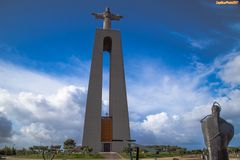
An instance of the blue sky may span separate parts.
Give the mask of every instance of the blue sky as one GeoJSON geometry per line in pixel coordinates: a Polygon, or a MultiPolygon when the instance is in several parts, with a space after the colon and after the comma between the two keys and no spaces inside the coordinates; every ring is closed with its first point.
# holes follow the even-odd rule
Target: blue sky
{"type": "MultiPolygon", "coordinates": [[[[0,143],[5,144],[15,144],[20,147],[41,144],[62,143],[63,139],[72,137],[81,145],[82,128],[87,88],[95,29],[102,26],[102,22],[94,19],[91,12],[102,12],[106,7],[110,7],[114,13],[119,13],[125,17],[119,22],[113,22],[113,29],[121,29],[128,98],[132,137],[142,144],[164,144],[179,145],[191,148],[203,148],[203,142],[199,120],[210,112],[211,104],[216,100],[222,104],[223,110],[223,117],[234,124],[236,132],[231,145],[239,146],[240,131],[239,127],[240,101],[240,79],[239,75],[240,65],[240,43],[239,39],[240,33],[240,10],[239,5],[219,6],[213,1],[207,0],[201,1],[185,0],[180,2],[175,0],[150,1],[144,0],[123,1],[65,0],[38,0],[33,2],[29,0],[13,1],[1,0],[0,5],[0,108],[2,120],[6,124],[0,127],[7,127],[6,133],[1,133],[0,143]]],[[[107,74],[107,66],[105,66],[103,74],[107,74]]],[[[104,87],[104,99],[108,90],[104,87]]]]}

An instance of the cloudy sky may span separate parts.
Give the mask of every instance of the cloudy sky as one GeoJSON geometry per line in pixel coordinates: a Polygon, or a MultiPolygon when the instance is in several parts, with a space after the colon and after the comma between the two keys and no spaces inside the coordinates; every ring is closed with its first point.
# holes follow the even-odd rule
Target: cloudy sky
{"type": "MultiPolygon", "coordinates": [[[[86,97],[94,35],[96,27],[101,27],[101,21],[97,21],[89,14],[93,12],[101,12],[108,6],[115,12],[125,16],[120,22],[113,22],[113,28],[121,30],[123,47],[130,121],[132,139],[136,139],[138,144],[162,144],[177,145],[192,148],[204,148],[200,122],[201,118],[210,113],[211,106],[214,101],[218,101],[222,106],[221,116],[234,125],[235,129],[235,135],[231,143],[232,146],[239,146],[240,134],[240,45],[240,10],[239,5],[217,6],[214,0],[204,0],[200,1],[186,0],[182,1],[172,0],[153,1],[145,0],[119,1],[101,0],[54,0],[50,1],[44,0],[37,0],[33,2],[29,0],[0,0],[0,145],[15,145],[19,147],[25,147],[33,145],[61,144],[67,138],[73,138],[81,145],[86,97]]],[[[108,83],[107,77],[108,73],[108,62],[104,60],[104,84],[108,83]]],[[[103,108],[105,113],[107,102],[107,85],[104,85],[103,108]]]]}

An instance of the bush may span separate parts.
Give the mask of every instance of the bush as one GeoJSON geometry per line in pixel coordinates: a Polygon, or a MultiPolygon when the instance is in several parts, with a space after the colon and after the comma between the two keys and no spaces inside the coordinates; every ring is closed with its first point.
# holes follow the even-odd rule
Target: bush
{"type": "Polygon", "coordinates": [[[16,151],[15,148],[11,148],[7,146],[3,147],[5,148],[0,149],[0,154],[3,155],[16,155],[16,151]]]}

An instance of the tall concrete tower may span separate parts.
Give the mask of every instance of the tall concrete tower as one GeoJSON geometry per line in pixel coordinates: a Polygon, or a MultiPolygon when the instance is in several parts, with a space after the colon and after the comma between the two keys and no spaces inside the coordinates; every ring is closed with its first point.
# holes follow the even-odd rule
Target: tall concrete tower
{"type": "Polygon", "coordinates": [[[126,89],[124,70],[122,50],[121,43],[121,35],[120,31],[111,29],[111,20],[119,20],[123,17],[118,15],[111,13],[109,7],[102,13],[92,13],[98,19],[103,19],[103,29],[97,29],[95,34],[95,38],[93,50],[89,84],[88,89],[85,118],[82,146],[89,146],[93,148],[93,152],[111,152],[109,151],[120,152],[127,145],[126,141],[130,139],[130,135],[129,122],[126,89]],[[108,52],[110,55],[110,68],[109,101],[109,116],[101,117],[102,105],[102,84],[103,52],[108,52]]]}

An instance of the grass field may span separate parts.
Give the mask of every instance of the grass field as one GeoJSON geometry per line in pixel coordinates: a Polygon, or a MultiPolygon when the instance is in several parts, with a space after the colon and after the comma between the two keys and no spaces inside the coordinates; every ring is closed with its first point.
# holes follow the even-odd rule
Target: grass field
{"type": "MultiPolygon", "coordinates": [[[[70,160],[74,159],[74,160],[93,159],[91,160],[97,159],[95,160],[102,159],[118,159],[116,158],[107,158],[100,154],[95,154],[97,155],[90,155],[86,157],[80,156],[76,156],[66,157],[68,156],[63,157],[59,156],[54,159],[57,160],[70,160]]],[[[139,159],[148,160],[173,160],[173,158],[176,158],[180,160],[202,160],[198,157],[191,156],[185,157],[173,156],[175,157],[170,157],[154,158],[141,158],[139,159]]],[[[32,156],[23,157],[23,156],[18,157],[16,156],[6,156],[8,157],[4,157],[4,159],[9,160],[43,160],[42,157],[32,156]]],[[[239,158],[230,158],[230,160],[240,160],[239,158]]],[[[130,158],[125,158],[126,160],[130,158]]]]}
{"type": "MultiPolygon", "coordinates": [[[[173,160],[173,158],[178,158],[180,160],[199,160],[201,159],[193,158],[189,158],[173,157],[168,157],[166,158],[141,158],[139,159],[150,160],[173,160]]],[[[10,156],[6,157],[6,160],[42,160],[42,158],[37,158],[23,157],[19,157],[10,156]]],[[[100,158],[101,157],[96,158],[90,157],[86,158],[82,157],[83,158],[74,158],[75,160],[92,159],[106,159],[102,157],[100,158]]],[[[67,160],[70,158],[57,158],[54,160],[67,160]]],[[[70,160],[72,159],[71,157],[70,160]]]]}

